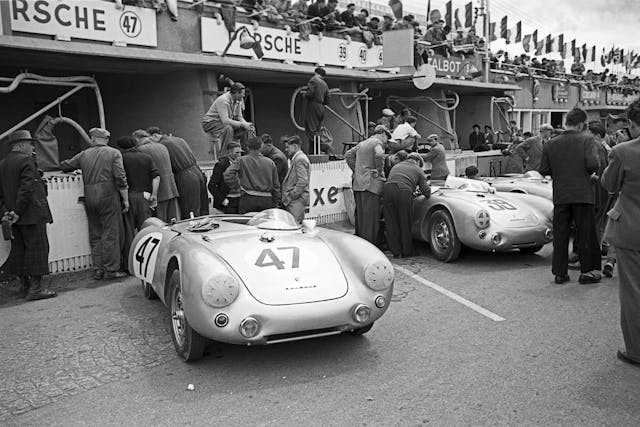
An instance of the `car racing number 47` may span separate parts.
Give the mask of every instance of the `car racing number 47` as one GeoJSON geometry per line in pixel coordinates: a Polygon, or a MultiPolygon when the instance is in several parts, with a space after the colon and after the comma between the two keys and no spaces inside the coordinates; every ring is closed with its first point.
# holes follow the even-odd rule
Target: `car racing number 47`
{"type": "Polygon", "coordinates": [[[162,239],[162,233],[157,232],[153,232],[146,235],[140,240],[137,243],[134,249],[133,269],[135,276],[149,283],[152,283],[159,246],[162,239]]]}

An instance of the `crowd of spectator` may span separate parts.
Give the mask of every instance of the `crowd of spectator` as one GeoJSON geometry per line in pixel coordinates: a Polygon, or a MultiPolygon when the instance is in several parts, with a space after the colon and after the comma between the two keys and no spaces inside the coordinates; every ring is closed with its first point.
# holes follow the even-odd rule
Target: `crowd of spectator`
{"type": "Polygon", "coordinates": [[[490,67],[493,69],[512,72],[518,76],[560,78],[567,79],[571,81],[582,82],[588,85],[591,90],[600,86],[614,86],[619,88],[636,90],[640,89],[640,76],[631,77],[626,75],[619,76],[611,72],[607,67],[604,71],[597,73],[590,69],[586,69],[584,63],[579,61],[574,61],[567,74],[564,61],[544,58],[540,59],[531,56],[525,53],[512,57],[506,52],[501,50],[495,53],[490,53],[490,67]]]}

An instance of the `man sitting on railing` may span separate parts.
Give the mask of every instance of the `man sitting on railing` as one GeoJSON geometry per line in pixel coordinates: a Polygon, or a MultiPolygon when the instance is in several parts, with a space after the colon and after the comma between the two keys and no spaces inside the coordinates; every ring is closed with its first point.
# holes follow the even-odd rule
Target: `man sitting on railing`
{"type": "Polygon", "coordinates": [[[432,49],[433,49],[435,53],[444,56],[448,56],[452,51],[446,38],[447,33],[445,31],[443,27],[445,21],[441,19],[434,22],[432,27],[428,29],[425,35],[424,40],[432,45],[432,49]]]}

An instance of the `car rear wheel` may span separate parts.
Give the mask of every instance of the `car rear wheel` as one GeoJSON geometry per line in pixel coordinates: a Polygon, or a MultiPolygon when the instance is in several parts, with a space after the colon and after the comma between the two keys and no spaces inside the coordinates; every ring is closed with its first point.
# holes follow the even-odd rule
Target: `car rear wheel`
{"type": "Polygon", "coordinates": [[[452,218],[447,211],[442,209],[434,211],[429,222],[429,244],[432,252],[435,258],[443,262],[451,262],[457,259],[460,253],[462,245],[456,233],[452,218]]]}
{"type": "Polygon", "coordinates": [[[154,300],[158,298],[158,296],[151,286],[151,284],[143,280],[141,282],[145,298],[149,300],[154,300]]]}
{"type": "Polygon", "coordinates": [[[177,354],[186,362],[191,362],[200,359],[203,355],[206,344],[206,339],[201,336],[191,328],[187,320],[184,309],[179,270],[174,270],[171,276],[169,285],[170,293],[171,335],[177,354]]]}
{"type": "Polygon", "coordinates": [[[374,324],[375,323],[372,323],[368,325],[361,328],[357,328],[349,332],[353,335],[362,335],[370,331],[374,324]]]}
{"type": "Polygon", "coordinates": [[[540,246],[526,247],[519,248],[519,251],[526,254],[533,254],[541,250],[543,247],[542,245],[538,245],[540,246]]]}

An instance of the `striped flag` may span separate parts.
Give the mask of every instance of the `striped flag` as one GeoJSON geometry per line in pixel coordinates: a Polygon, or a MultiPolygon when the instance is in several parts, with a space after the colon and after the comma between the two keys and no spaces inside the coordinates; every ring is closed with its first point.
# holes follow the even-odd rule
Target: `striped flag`
{"type": "Polygon", "coordinates": [[[522,41],[522,46],[526,53],[529,53],[530,49],[531,36],[532,35],[528,34],[526,35],[525,35],[522,41]]]}
{"type": "Polygon", "coordinates": [[[562,59],[566,59],[567,48],[567,44],[566,43],[562,43],[562,44],[560,47],[560,51],[561,57],[562,59]]]}
{"type": "Polygon", "coordinates": [[[389,0],[388,4],[397,20],[401,20],[403,16],[403,6],[401,0],[389,0]]]}
{"type": "Polygon", "coordinates": [[[537,46],[538,40],[538,30],[535,30],[532,34],[532,40],[534,47],[537,46]]]}
{"type": "Polygon", "coordinates": [[[592,46],[591,53],[591,61],[589,62],[595,62],[596,60],[596,46],[592,46]]]}
{"type": "Polygon", "coordinates": [[[576,53],[575,55],[576,47],[576,41],[574,38],[571,43],[571,54],[574,58],[574,62],[575,61],[576,53]]]}
{"type": "Polygon", "coordinates": [[[452,25],[452,1],[448,1],[446,4],[445,23],[445,25],[449,26],[451,29],[452,25]]]}
{"type": "Polygon", "coordinates": [[[508,20],[507,16],[504,16],[501,20],[501,27],[500,38],[503,38],[507,40],[508,43],[508,20]]]}
{"type": "Polygon", "coordinates": [[[564,35],[562,34],[561,33],[558,37],[558,52],[562,53],[565,48],[564,45],[564,35]]]}
{"type": "Polygon", "coordinates": [[[517,43],[521,42],[522,40],[522,23],[523,22],[519,21],[516,26],[516,33],[514,42],[517,43]]]}
{"type": "Polygon", "coordinates": [[[540,40],[536,45],[536,50],[535,55],[538,56],[542,55],[542,52],[544,48],[544,40],[540,40]]]}
{"type": "Polygon", "coordinates": [[[588,53],[587,49],[587,45],[585,44],[583,44],[582,47],[582,54],[583,62],[586,62],[588,53]]]}
{"type": "Polygon", "coordinates": [[[472,26],[473,24],[473,4],[474,3],[470,2],[465,5],[465,27],[468,28],[472,26]]]}
{"type": "Polygon", "coordinates": [[[554,39],[552,38],[550,34],[546,36],[545,47],[545,53],[551,53],[552,51],[552,47],[554,39]]]}
{"type": "Polygon", "coordinates": [[[494,22],[490,22],[489,29],[489,41],[493,41],[497,40],[496,33],[495,35],[496,29],[496,23],[494,22]]]}
{"type": "Polygon", "coordinates": [[[454,20],[455,28],[456,30],[461,29],[462,29],[462,24],[459,18],[459,10],[460,9],[456,8],[454,14],[454,20]]]}

